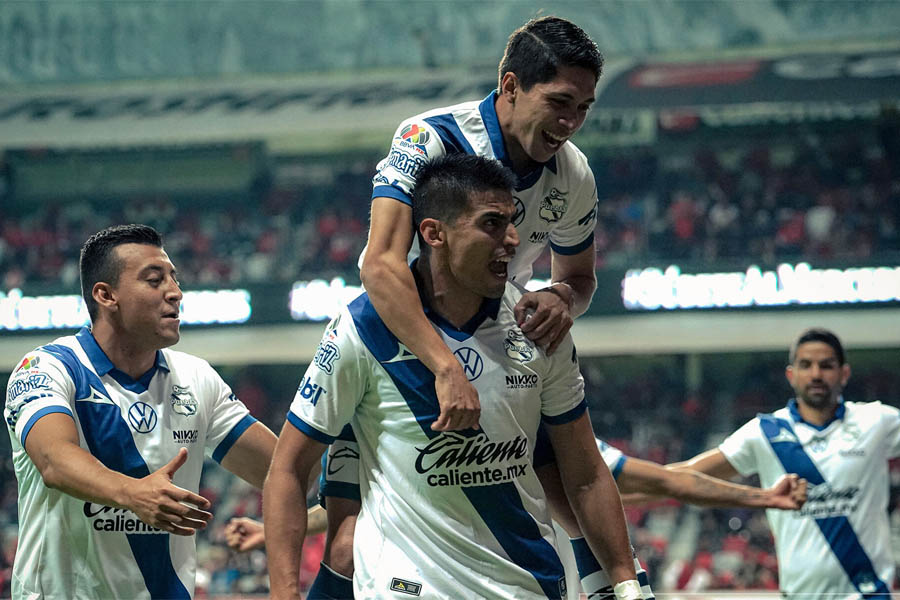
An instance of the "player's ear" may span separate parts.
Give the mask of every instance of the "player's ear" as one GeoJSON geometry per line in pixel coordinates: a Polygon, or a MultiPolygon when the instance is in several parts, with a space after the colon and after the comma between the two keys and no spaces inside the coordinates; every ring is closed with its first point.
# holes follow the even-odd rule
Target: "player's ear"
{"type": "Polygon", "coordinates": [[[841,367],[841,383],[842,387],[846,385],[850,377],[851,373],[850,365],[848,363],[844,363],[841,367]]]}
{"type": "Polygon", "coordinates": [[[513,72],[509,71],[504,74],[501,80],[499,94],[510,103],[514,103],[517,94],[520,88],[517,76],[513,72]]]}
{"type": "Polygon", "coordinates": [[[105,282],[96,282],[92,289],[92,297],[97,304],[104,307],[109,310],[113,311],[117,311],[117,301],[112,286],[105,282]]]}
{"type": "Polygon", "coordinates": [[[792,365],[788,365],[785,370],[785,375],[788,381],[792,386],[793,384],[793,380],[794,374],[793,367],[792,365]]]}
{"type": "Polygon", "coordinates": [[[430,218],[424,218],[419,225],[419,232],[425,244],[433,248],[437,248],[443,245],[445,240],[445,234],[442,223],[438,219],[430,218]]]}

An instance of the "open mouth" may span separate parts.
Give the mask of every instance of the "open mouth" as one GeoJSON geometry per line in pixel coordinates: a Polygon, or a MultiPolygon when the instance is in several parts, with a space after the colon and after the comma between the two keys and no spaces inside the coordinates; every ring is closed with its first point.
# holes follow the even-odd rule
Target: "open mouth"
{"type": "Polygon", "coordinates": [[[542,130],[542,136],[546,144],[555,150],[558,150],[561,146],[566,141],[567,137],[563,136],[559,136],[552,133],[546,130],[542,130]]]}
{"type": "Polygon", "coordinates": [[[175,312],[171,313],[167,313],[163,315],[163,319],[169,319],[178,321],[179,319],[179,314],[175,312]]]}
{"type": "Polygon", "coordinates": [[[512,256],[505,256],[490,262],[488,266],[490,271],[495,275],[499,277],[506,278],[508,274],[508,263],[512,260],[512,256]]]}

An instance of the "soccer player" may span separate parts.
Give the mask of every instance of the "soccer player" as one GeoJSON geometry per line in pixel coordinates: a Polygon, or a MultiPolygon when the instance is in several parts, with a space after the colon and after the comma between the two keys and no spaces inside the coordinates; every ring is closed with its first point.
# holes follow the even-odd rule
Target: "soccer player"
{"type": "Polygon", "coordinates": [[[204,452],[253,485],[261,487],[276,443],[275,434],[253,418],[209,364],[196,357],[166,349],[179,340],[179,307],[182,297],[175,269],[156,230],[139,224],[106,228],[86,240],[80,258],[82,290],[92,325],[30,352],[17,366],[8,383],[4,415],[11,440],[19,497],[19,538],[12,578],[13,598],[60,598],[185,599],[193,597],[196,561],[194,533],[208,524],[210,501],[197,494],[204,452]]]}
{"type": "Polygon", "coordinates": [[[800,512],[768,511],[767,516],[775,537],[781,591],[790,598],[889,598],[895,570],[890,544],[888,514],[889,485],[888,460],[900,455],[900,410],[877,402],[861,403],[843,400],[842,391],[852,373],[838,336],[826,329],[814,328],[803,331],[791,348],[786,376],[796,395],[786,405],[770,414],[761,414],[737,430],[719,446],[679,465],[722,478],[758,474],[762,485],[769,485],[785,473],[797,473],[809,482],[808,501],[800,512]]]}
{"type": "Polygon", "coordinates": [[[296,395],[278,444],[263,493],[272,598],[299,598],[297,587],[301,542],[306,528],[305,513],[297,514],[297,502],[306,496],[307,478],[325,449],[351,420],[359,443],[362,508],[355,529],[353,589],[357,597],[407,597],[560,598],[566,594],[563,567],[557,554],[544,494],[532,464],[538,425],[543,421],[559,463],[562,482],[593,553],[602,559],[617,598],[641,599],[618,492],[593,439],[572,339],[568,335],[551,357],[522,334],[513,311],[523,289],[508,282],[508,268],[519,244],[514,224],[513,177],[494,160],[454,153],[429,163],[418,173],[413,215],[424,253],[410,268],[434,331],[463,362],[482,399],[481,428],[446,433],[432,428],[439,415],[434,375],[387,329],[365,293],[351,303],[329,326],[296,395]]]}
{"type": "MultiPolygon", "coordinates": [[[[434,374],[439,416],[433,425],[435,432],[477,428],[480,414],[478,395],[463,367],[427,320],[407,260],[414,241],[411,201],[418,169],[428,160],[445,154],[464,153],[498,159],[518,176],[514,192],[516,211],[513,221],[522,244],[507,267],[510,279],[523,286],[531,277],[533,262],[549,244],[551,251],[551,285],[538,291],[523,293],[513,312],[524,336],[552,355],[576,318],[586,310],[596,287],[594,237],[597,197],[596,184],[585,157],[570,140],[583,123],[592,104],[603,61],[595,43],[579,27],[560,17],[546,17],[530,21],[511,34],[498,70],[498,88],[482,100],[432,110],[403,121],[397,129],[388,155],[379,165],[374,179],[370,232],[360,274],[375,310],[398,340],[434,374]]],[[[327,481],[322,493],[327,498],[329,529],[326,556],[350,556],[358,501],[348,497],[347,487],[327,481]]],[[[350,576],[353,563],[331,564],[319,574],[337,586],[339,575],[350,576]]],[[[339,445],[348,444],[348,449],[334,448],[330,452],[355,453],[351,435],[342,435],[339,445]]],[[[309,594],[318,599],[319,578],[309,594]]]]}

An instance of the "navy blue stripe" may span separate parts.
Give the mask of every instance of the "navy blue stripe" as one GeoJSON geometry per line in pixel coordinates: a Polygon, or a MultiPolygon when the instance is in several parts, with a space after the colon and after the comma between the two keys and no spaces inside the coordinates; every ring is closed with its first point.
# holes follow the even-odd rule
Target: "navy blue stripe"
{"type": "Polygon", "coordinates": [[[309,589],[306,596],[306,600],[345,600],[352,599],[354,594],[352,580],[335,573],[322,562],[317,575],[312,585],[309,589]]]}
{"type": "Polygon", "coordinates": [[[533,516],[524,507],[516,487],[512,482],[493,485],[461,488],[507,554],[514,563],[532,574],[547,597],[553,599],[561,598],[560,582],[565,576],[563,566],[554,547],[543,538],[533,516]]]}
{"type": "Polygon", "coordinates": [[[74,400],[80,400],[91,396],[92,388],[109,400],[111,398],[104,385],[98,376],[82,364],[73,350],[63,345],[50,344],[39,349],[54,356],[64,365],[76,389],[74,400]]]}
{"type": "Polygon", "coordinates": [[[496,112],[495,102],[497,97],[497,93],[495,90],[485,98],[479,105],[479,111],[493,151],[496,158],[508,166],[510,166],[498,118],[496,112]]]}
{"type": "Polygon", "coordinates": [[[580,417],[587,409],[586,399],[582,399],[580,403],[575,407],[559,415],[552,416],[542,415],[541,418],[542,422],[552,425],[561,425],[572,422],[580,417]]]}
{"type": "Polygon", "coordinates": [[[583,241],[573,246],[561,246],[554,244],[551,240],[550,245],[551,249],[556,253],[562,255],[575,255],[589,248],[594,243],[594,232],[591,231],[590,235],[583,241]]]}
{"type": "MultiPolygon", "coordinates": [[[[348,306],[361,340],[389,375],[425,434],[430,439],[441,434],[432,430],[431,426],[439,417],[439,406],[436,395],[434,375],[417,359],[412,359],[393,362],[386,362],[396,357],[399,351],[399,344],[396,338],[383,323],[368,298],[368,294],[363,294],[348,306]]],[[[467,430],[461,435],[476,435],[475,430],[467,430]]]]}
{"type": "Polygon", "coordinates": [[[456,153],[475,154],[474,150],[463,134],[456,121],[451,114],[444,114],[426,118],[425,121],[435,129],[442,141],[447,154],[456,153]]]}
{"type": "Polygon", "coordinates": [[[590,548],[587,541],[583,536],[579,538],[570,539],[574,554],[579,577],[582,579],[594,573],[603,570],[590,548]]]}
{"type": "Polygon", "coordinates": [[[74,419],[72,412],[68,408],[61,406],[47,406],[35,412],[29,419],[22,431],[21,438],[22,447],[24,448],[26,443],[26,439],[32,428],[39,419],[48,414],[55,413],[62,413],[68,415],[74,419]]]}
{"type": "Polygon", "coordinates": [[[247,414],[238,422],[218,445],[212,454],[212,458],[219,464],[233,445],[246,430],[257,421],[252,415],[247,414]]]}
{"type": "Polygon", "coordinates": [[[324,497],[336,497],[350,500],[361,501],[360,485],[351,483],[335,481],[326,481],[320,488],[320,495],[324,497]]]}
{"type": "Polygon", "coordinates": [[[621,455],[614,466],[610,469],[611,473],[616,480],[621,472],[627,459],[626,455],[621,455]]]}
{"type": "Polygon", "coordinates": [[[190,600],[191,596],[185,586],[177,576],[171,561],[169,542],[169,534],[125,534],[152,600],[190,600]]]}
{"type": "Polygon", "coordinates": [[[287,417],[287,421],[307,436],[326,445],[331,444],[336,438],[315,428],[308,424],[292,412],[288,412],[287,417]]]}
{"type": "MultiPolygon", "coordinates": [[[[864,598],[875,598],[890,593],[888,587],[878,576],[854,529],[845,516],[838,517],[816,518],[815,521],[829,544],[835,556],[858,591],[862,593],[864,598]],[[874,585],[876,589],[874,593],[863,593],[861,585],[868,587],[874,585]]],[[[789,422],[769,415],[758,415],[762,431],[786,472],[796,473],[814,485],[824,484],[825,480],[812,460],[803,449],[789,422]]]]}
{"type": "Polygon", "coordinates": [[[389,185],[380,185],[373,188],[372,199],[379,197],[383,197],[392,198],[410,206],[412,205],[412,200],[408,194],[397,188],[389,185]]]}

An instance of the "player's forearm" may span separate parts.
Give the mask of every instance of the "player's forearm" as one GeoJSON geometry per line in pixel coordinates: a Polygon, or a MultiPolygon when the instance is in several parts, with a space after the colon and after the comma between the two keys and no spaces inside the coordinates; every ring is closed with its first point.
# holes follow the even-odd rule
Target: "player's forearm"
{"type": "Polygon", "coordinates": [[[39,469],[45,485],[79,499],[116,508],[129,508],[127,491],[135,479],[108,468],[87,451],[74,444],[61,442],[42,451],[42,458],[39,469]]]}
{"type": "Polygon", "coordinates": [[[379,316],[390,330],[432,373],[437,374],[449,368],[459,368],[459,364],[446,345],[435,331],[425,315],[412,273],[408,265],[403,261],[392,260],[390,256],[367,256],[361,274],[361,278],[371,301],[379,316]]]}
{"type": "Polygon", "coordinates": [[[556,284],[563,284],[568,287],[571,291],[569,295],[571,299],[570,304],[571,310],[570,314],[572,318],[578,317],[588,309],[597,286],[596,278],[591,272],[591,275],[571,275],[563,279],[552,281],[556,289],[565,295],[565,287],[556,284]]]}
{"type": "Polygon", "coordinates": [[[621,501],[614,481],[610,475],[607,479],[599,475],[594,481],[579,484],[574,482],[565,486],[583,534],[595,556],[609,575],[612,584],[636,578],[632,551],[621,501]]]}
{"type": "Polygon", "coordinates": [[[667,487],[666,494],[676,499],[686,502],[703,506],[723,506],[751,508],[766,508],[771,506],[771,492],[767,490],[728,482],[691,470],[673,470],[669,479],[670,483],[667,487]]]}
{"type": "Polygon", "coordinates": [[[296,509],[303,504],[303,500],[306,496],[306,490],[301,479],[293,472],[272,469],[267,477],[263,491],[263,501],[264,521],[266,525],[266,547],[268,558],[271,597],[275,599],[300,599],[299,583],[302,543],[306,533],[307,525],[306,511],[296,509]]]}

